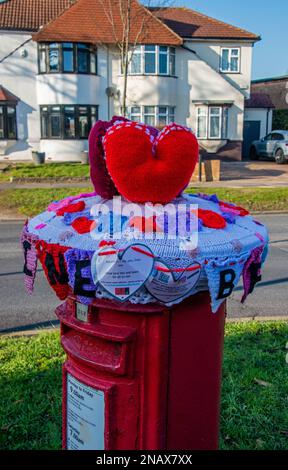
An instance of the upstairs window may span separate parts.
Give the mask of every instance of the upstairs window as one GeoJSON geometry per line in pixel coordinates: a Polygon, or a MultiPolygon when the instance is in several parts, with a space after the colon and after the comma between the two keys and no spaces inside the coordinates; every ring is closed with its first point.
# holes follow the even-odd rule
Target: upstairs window
{"type": "Polygon", "coordinates": [[[158,75],[175,76],[176,70],[175,62],[176,58],[176,49],[172,47],[153,45],[138,45],[131,53],[131,59],[129,64],[128,73],[131,75],[144,75],[142,74],[151,75],[158,75]]]}
{"type": "Polygon", "coordinates": [[[5,104],[0,104],[0,139],[3,140],[15,140],[17,139],[17,135],[16,112],[16,106],[5,104]]]}
{"type": "Polygon", "coordinates": [[[72,105],[57,105],[53,106],[40,106],[41,124],[41,139],[87,139],[91,128],[98,119],[98,106],[72,105]]]}
{"type": "Polygon", "coordinates": [[[97,52],[95,47],[91,45],[82,43],[77,43],[65,42],[63,43],[40,43],[38,46],[38,67],[39,73],[68,73],[91,74],[97,74],[97,52]]]}
{"type": "Polygon", "coordinates": [[[220,71],[226,73],[239,73],[240,71],[240,48],[222,48],[221,51],[221,56],[220,71]]]}

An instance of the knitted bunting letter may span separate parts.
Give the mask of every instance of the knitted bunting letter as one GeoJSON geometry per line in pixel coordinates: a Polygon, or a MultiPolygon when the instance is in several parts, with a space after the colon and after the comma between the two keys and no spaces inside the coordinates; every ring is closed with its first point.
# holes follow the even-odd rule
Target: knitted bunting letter
{"type": "Polygon", "coordinates": [[[210,293],[211,299],[212,312],[216,313],[221,305],[232,293],[239,281],[243,268],[243,263],[247,260],[247,256],[240,259],[211,260],[205,265],[205,269],[208,280],[208,285],[210,293]]]}
{"type": "Polygon", "coordinates": [[[66,262],[64,257],[64,253],[69,249],[68,247],[60,246],[57,244],[48,244],[44,241],[40,241],[37,245],[38,256],[40,260],[46,276],[48,281],[53,289],[60,300],[64,300],[68,296],[70,289],[68,283],[68,276],[66,262]]]}

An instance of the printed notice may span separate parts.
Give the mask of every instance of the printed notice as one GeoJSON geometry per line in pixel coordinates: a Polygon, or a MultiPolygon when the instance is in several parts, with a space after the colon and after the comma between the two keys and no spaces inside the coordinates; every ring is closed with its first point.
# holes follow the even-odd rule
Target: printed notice
{"type": "Polygon", "coordinates": [[[67,373],[67,450],[104,450],[104,393],[80,382],[67,373]]]}
{"type": "Polygon", "coordinates": [[[191,264],[179,272],[174,273],[166,264],[158,260],[155,264],[155,268],[151,276],[146,284],[146,288],[154,298],[161,302],[168,304],[169,302],[173,302],[185,296],[195,288],[200,277],[201,267],[198,263],[191,264]]]}
{"type": "Polygon", "coordinates": [[[134,244],[126,248],[122,253],[104,248],[100,251],[95,253],[92,259],[91,268],[92,277],[95,284],[100,283],[102,287],[114,297],[121,301],[125,301],[137,291],[138,291],[148,278],[152,271],[154,261],[154,257],[151,251],[147,246],[134,244]]]}

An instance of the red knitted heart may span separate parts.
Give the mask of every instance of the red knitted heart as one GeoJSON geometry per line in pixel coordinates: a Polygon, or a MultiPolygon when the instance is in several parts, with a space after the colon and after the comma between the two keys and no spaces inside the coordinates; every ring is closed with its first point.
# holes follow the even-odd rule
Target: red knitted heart
{"type": "Polygon", "coordinates": [[[147,127],[141,124],[133,122],[124,122],[113,126],[109,129],[104,139],[104,146],[107,167],[112,179],[120,194],[130,201],[142,203],[148,202],[165,204],[174,199],[188,185],[198,159],[198,143],[194,134],[184,127],[173,124],[165,127],[155,138],[147,127]]]}

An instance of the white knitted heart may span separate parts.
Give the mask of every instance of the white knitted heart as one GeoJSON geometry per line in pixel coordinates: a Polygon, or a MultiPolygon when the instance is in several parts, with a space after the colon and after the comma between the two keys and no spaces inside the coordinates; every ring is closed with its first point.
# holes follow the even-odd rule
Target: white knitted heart
{"type": "Polygon", "coordinates": [[[119,301],[125,301],[141,288],[151,274],[154,263],[154,257],[152,252],[147,246],[140,244],[134,244],[125,249],[122,253],[117,252],[113,247],[106,247],[95,253],[92,259],[91,266],[92,277],[95,284],[99,283],[104,289],[119,301]]]}
{"type": "Polygon", "coordinates": [[[163,303],[168,304],[184,297],[195,288],[200,276],[201,268],[199,263],[194,263],[188,266],[182,271],[179,273],[174,273],[164,262],[156,260],[153,272],[146,283],[146,287],[149,292],[154,298],[163,303]]]}

